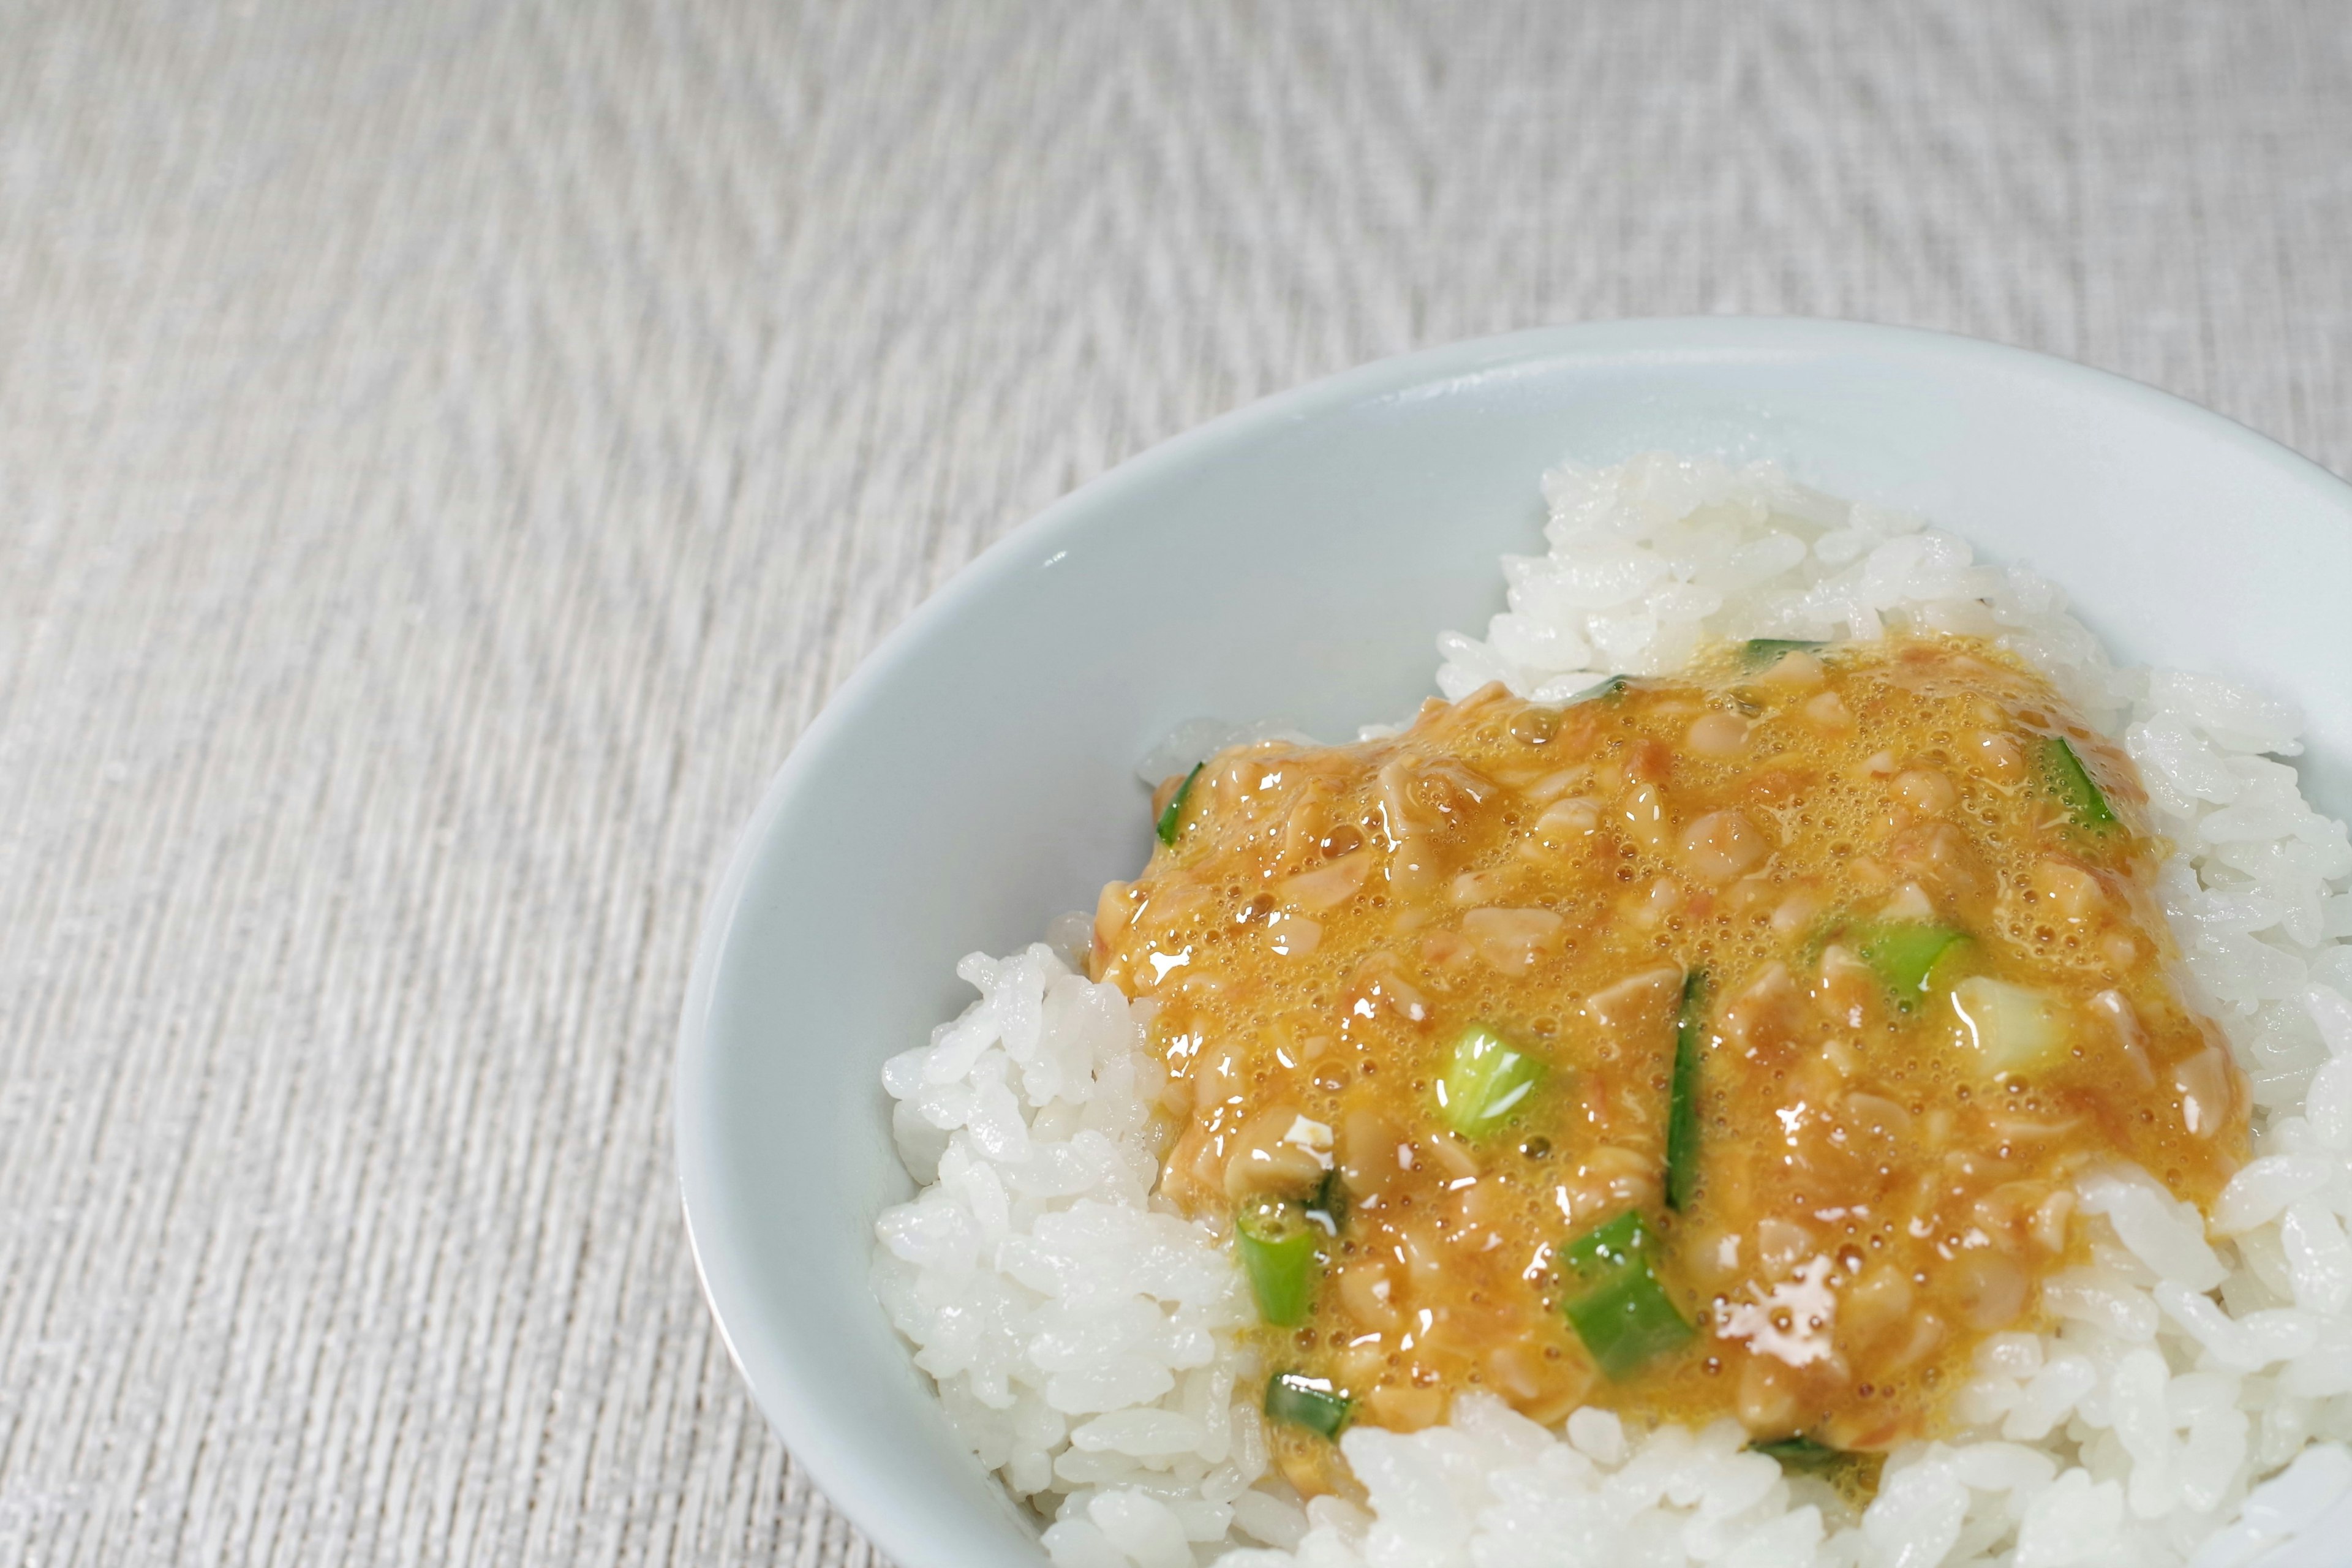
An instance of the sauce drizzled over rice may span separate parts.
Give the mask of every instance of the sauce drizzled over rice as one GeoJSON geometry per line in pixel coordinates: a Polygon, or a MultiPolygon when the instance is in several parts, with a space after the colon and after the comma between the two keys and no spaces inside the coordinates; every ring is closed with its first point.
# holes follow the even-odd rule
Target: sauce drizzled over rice
{"type": "Polygon", "coordinates": [[[1180,1121],[1159,1190],[1235,1237],[1256,1289],[1277,1462],[1304,1491],[1347,1484],[1329,1427],[1340,1417],[1410,1432],[1444,1420],[1456,1394],[1482,1389],[1548,1425],[1587,1405],[1698,1426],[1723,1415],[1811,1464],[1932,1435],[1985,1334],[2050,1322],[2040,1285],[2082,1258],[2074,1179],[2119,1160],[2158,1174],[2172,1194],[2208,1207],[2244,1156],[2246,1092],[2217,1029],[2182,1003],[2153,881],[2159,857],[2134,767],[2018,661],[1973,638],[1895,637],[1861,645],[1743,644],[1679,678],[1612,681],[1565,708],[1514,699],[1498,684],[1425,710],[1400,737],[1329,749],[1271,742],[1228,750],[1160,791],[1161,843],[1141,878],[1106,888],[1093,931],[1092,974],[1154,1005],[1149,1037],[1171,1075],[1164,1107],[1180,1121]],[[1569,1251],[1614,1226],[1647,1248],[1601,1309],[1569,1251]]]}
{"type": "MultiPolygon", "coordinates": [[[[1235,1233],[1232,1194],[1162,1185],[1199,1088],[1170,1082],[1164,1002],[1087,978],[1093,919],[1069,915],[1025,952],[958,966],[981,999],[885,1068],[898,1149],[921,1190],[878,1218],[874,1286],[962,1442],[1047,1522],[1042,1543],[1058,1568],[1471,1568],[1508,1563],[1737,1562],[1747,1568],[2000,1563],[2242,1564],[2352,1503],[2352,842],[2302,798],[2290,767],[2300,721],[2287,705],[2202,675],[2113,668],[2054,587],[2021,570],[1976,564],[1966,543],[1898,513],[1797,487],[1773,468],[1660,457],[1546,475],[1548,555],[1506,561],[1510,605],[1481,640],[1447,633],[1437,686],[1458,703],[1497,679],[1519,700],[1560,710],[1612,671],[1706,686],[1705,649],[1749,639],[1833,641],[1866,661],[1915,637],[1980,638],[1987,665],[2047,680],[2059,697],[2021,730],[2068,736],[2076,765],[2131,837],[2132,854],[2066,839],[2124,912],[2101,921],[2159,939],[2126,962],[2096,940],[2057,949],[2109,962],[2144,1030],[2151,1073],[2189,1044],[2132,976],[2163,974],[2183,1010],[2220,1021],[2251,1100],[2245,1163],[2211,1194],[2243,1108],[2233,1103],[2209,1139],[2201,1113],[2222,1091],[2173,1082],[2179,1128],[2073,1177],[2063,1267],[2037,1278],[2037,1307],[1947,1362],[1939,1435],[1896,1444],[1866,1498],[1801,1443],[1759,1450],[1741,1418],[1664,1420],[1586,1401],[1549,1426],[1518,1413],[1486,1382],[1454,1391],[1444,1422],[1409,1433],[1356,1415],[1337,1440],[1353,1487],[1304,1500],[1270,1452],[1266,1383],[1302,1352],[1268,1329],[1235,1233]],[[2218,1162],[2205,1172],[2166,1152],[2167,1141],[2218,1162]],[[2147,852],[2162,925],[2145,910],[2147,852]]],[[[1525,1090],[1465,1145],[1475,1159],[1528,1159],[1511,1128],[1561,1089],[1476,1048],[1453,1083],[1482,1108],[1525,1090]]],[[[2036,988],[2038,927],[1957,909],[1990,977],[2036,988]]],[[[1701,1173],[1685,1212],[1638,1193],[1651,1241],[1705,1217],[1708,1161],[1738,1150],[1718,1106],[1700,1128],[1701,1173]]],[[[1695,1331],[1713,1296],[1622,1236],[1596,1258],[1643,1256],[1695,1331]]],[[[1824,921],[1886,920],[1899,885],[1823,911],[1824,921]]],[[[2061,909],[2071,894],[2025,869],[2011,881],[2061,909]]],[[[1564,1015],[1553,1037],[1495,1037],[1503,1047],[1573,1044],[1564,1015]]],[[[2039,774],[2055,802],[2073,789],[2060,770],[2039,774]]],[[[1935,761],[1965,803],[1968,769],[1935,761]]],[[[1751,817],[1779,850],[1782,823],[1751,817]]],[[[1675,1142],[1669,1071],[1666,1166],[1675,1142]]]]}

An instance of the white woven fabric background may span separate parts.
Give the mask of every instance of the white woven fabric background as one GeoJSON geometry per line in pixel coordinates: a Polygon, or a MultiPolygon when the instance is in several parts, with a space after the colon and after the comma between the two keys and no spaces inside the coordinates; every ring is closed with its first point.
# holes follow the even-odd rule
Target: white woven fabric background
{"type": "Polygon", "coordinates": [[[893,624],[993,537],[1108,465],[1246,399],[1395,351],[1536,323],[1635,313],[1796,311],[1948,327],[2077,357],[2173,388],[2352,472],[2352,18],[2340,5],[962,5],[419,0],[385,5],[15,0],[0,9],[0,1563],[862,1564],[872,1558],[750,1405],[699,1302],[678,1218],[668,1127],[672,1032],[702,898],[734,829],[824,697],[893,624]]]}

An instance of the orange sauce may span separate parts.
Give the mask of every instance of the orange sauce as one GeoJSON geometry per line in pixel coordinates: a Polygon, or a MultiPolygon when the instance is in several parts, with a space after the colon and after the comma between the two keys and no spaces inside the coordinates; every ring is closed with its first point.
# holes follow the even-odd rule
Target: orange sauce
{"type": "MultiPolygon", "coordinates": [[[[1725,649],[1685,678],[1625,681],[1560,709],[1487,690],[1425,710],[1401,737],[1328,749],[1269,742],[1221,752],[1184,791],[1172,837],[1134,882],[1108,885],[1098,906],[1091,970],[1153,1005],[1150,1034],[1171,1070],[1165,1195],[1224,1225],[1245,1205],[1338,1191],[1345,1214],[1318,1238],[1311,1306],[1297,1326],[1259,1330],[1266,1365],[1327,1379],[1360,1421],[1409,1431],[1444,1419],[1454,1394],[1483,1388],[1546,1423],[1584,1405],[1695,1424],[1730,1413],[1760,1439],[1802,1434],[1838,1449],[1872,1453],[1937,1429],[1939,1404],[1986,1333],[2042,1325],[2038,1286],[2074,1252],[2072,1180],[2094,1162],[2135,1161],[2179,1195],[2207,1205],[2246,1152],[2247,1094],[2217,1030],[2183,1004],[2152,879],[2161,857],[2131,764],[2018,661],[1978,641],[1918,637],[1814,649],[1725,649]],[[1656,1280],[1694,1331],[1687,1343],[1611,1378],[1566,1314],[1564,1246],[1630,1209],[1657,1238],[1656,1280]],[[1454,1040],[1482,1026],[1539,1066],[1540,1079],[1496,1126],[1462,1133],[1436,1101],[1454,1040]],[[1669,1110],[1685,978],[1692,973],[1697,1147],[1682,1205],[1665,1202],[1669,1110]],[[1874,932],[1951,932],[1931,974],[1890,982],[1874,932]],[[2063,735],[2115,820],[2086,827],[2045,763],[2063,735]]],[[[1339,1484],[1345,1468],[1324,1437],[1276,1426],[1276,1458],[1307,1489],[1339,1484]]]]}

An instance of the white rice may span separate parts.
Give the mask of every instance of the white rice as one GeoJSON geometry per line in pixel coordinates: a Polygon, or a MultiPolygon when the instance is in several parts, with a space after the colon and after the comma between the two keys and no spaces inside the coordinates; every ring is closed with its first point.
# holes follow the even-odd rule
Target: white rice
{"type": "Polygon", "coordinates": [[[1737,1424],[1639,1434],[1591,1409],[1548,1431],[1483,1394],[1459,1398],[1448,1425],[1408,1436],[1360,1426],[1341,1442],[1371,1506],[1298,1499],[1269,1468],[1257,1406],[1263,1373],[1235,1340],[1254,1313],[1236,1265],[1208,1232],[1151,1194],[1160,1148],[1149,1110],[1163,1077],[1144,1046],[1144,1010],[1072,970],[1087,921],[1066,916],[1046,942],[1001,962],[974,954],[958,967],[982,1000],[884,1069],[899,1150],[923,1191],[880,1217],[874,1284],[967,1445],[1048,1520],[1044,1544],[1059,1568],[1514,1568],[1574,1563],[1933,1568],[1939,1564],[2234,1566],[2295,1535],[2352,1488],[2352,872],[2345,826],[2311,810],[2290,767],[2300,721],[2292,706],[2201,675],[2115,668],[2053,587],[2022,570],[1975,564],[1969,545],[1911,517],[1797,487],[1776,468],[1653,456],[1601,472],[1562,468],[1545,476],[1549,554],[1505,560],[1510,603],[1482,641],[1446,633],[1437,684],[1451,698],[1499,678],[1523,697],[1561,700],[1611,673],[1670,672],[1708,637],[1877,636],[1891,623],[1996,637],[2047,671],[2092,720],[2122,735],[2176,849],[2160,886],[2200,1005],[2222,1023],[2255,1089],[2254,1158],[2226,1189],[2210,1225],[2143,1175],[2108,1172],[2081,1184],[2092,1257],[2044,1289],[2055,1331],[1993,1335],[1953,1404],[1962,1432],[1892,1455],[1875,1500],[1856,1519],[1820,1486],[1743,1449],[1737,1424]]]}

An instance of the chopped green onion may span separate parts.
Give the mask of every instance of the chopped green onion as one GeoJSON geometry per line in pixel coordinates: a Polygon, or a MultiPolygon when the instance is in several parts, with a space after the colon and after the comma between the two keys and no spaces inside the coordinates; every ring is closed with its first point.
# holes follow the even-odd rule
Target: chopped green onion
{"type": "Polygon", "coordinates": [[[1614,700],[1620,699],[1628,686],[1630,678],[1618,674],[1577,693],[1570,699],[1570,705],[1594,699],[1614,700]]]}
{"type": "Polygon", "coordinates": [[[1628,1212],[1569,1244],[1561,1258],[1573,1280],[1562,1310],[1602,1372],[1612,1380],[1622,1379],[1656,1356],[1681,1347],[1692,1338],[1693,1329],[1676,1310],[1651,1268],[1655,1243],[1637,1212],[1628,1212]]]}
{"type": "Polygon", "coordinates": [[[1268,1382],[1263,1411],[1269,1419],[1303,1427],[1333,1439],[1349,1421],[1352,1401],[1336,1390],[1329,1380],[1295,1373],[1275,1374],[1268,1382]]]}
{"type": "Polygon", "coordinates": [[[2063,736],[2045,736],[2042,746],[2043,768],[2051,787],[2076,826],[2095,833],[2105,833],[2118,826],[2118,818],[2070,742],[2063,736]]]}
{"type": "Polygon", "coordinates": [[[1160,844],[1173,846],[1181,822],[1183,808],[1195,781],[1205,766],[1203,762],[1194,764],[1160,815],[1157,824],[1157,835],[1160,844]]]}
{"type": "Polygon", "coordinates": [[[2042,1071],[2057,1065],[2071,1039],[2066,1009],[2056,997],[2039,990],[1979,975],[1962,980],[1951,991],[1951,1006],[1959,1023],[1958,1038],[1970,1048],[1983,1070],[1990,1076],[2042,1071]]]}
{"type": "Polygon", "coordinates": [[[1829,1468],[1849,1457],[1843,1451],[1831,1447],[1807,1436],[1798,1436],[1780,1439],[1753,1441],[1748,1445],[1748,1450],[1770,1457],[1780,1463],[1784,1469],[1806,1473],[1815,1473],[1829,1468]]]}
{"type": "Polygon", "coordinates": [[[1856,1506],[1865,1506],[1875,1490],[1885,1460],[1883,1454],[1841,1450],[1802,1436],[1749,1443],[1748,1450],[1771,1457],[1789,1474],[1816,1477],[1831,1484],[1856,1506]]]}
{"type": "Polygon", "coordinates": [[[1683,984],[1671,1086],[1667,1143],[1665,1194],[1668,1206],[1678,1211],[1685,1207],[1695,1188],[1701,1129],[1698,1104],[1698,1083],[1706,979],[1704,970],[1695,968],[1687,971],[1683,984]]]}
{"type": "Polygon", "coordinates": [[[1346,1223],[1349,1208],[1349,1193],[1336,1167],[1325,1173],[1316,1193],[1305,1205],[1310,1217],[1320,1216],[1334,1237],[1346,1223]]]}
{"type": "Polygon", "coordinates": [[[1440,1117],[1450,1129],[1472,1139],[1491,1131],[1517,1112],[1545,1074],[1541,1064],[1510,1047],[1495,1030],[1486,1025],[1471,1025],[1456,1037],[1434,1090],[1440,1117]]]}
{"type": "Polygon", "coordinates": [[[1264,1321],[1275,1326],[1294,1327],[1304,1321],[1311,1305],[1318,1274],[1316,1234],[1298,1205],[1266,1201],[1244,1206],[1236,1217],[1237,1247],[1264,1321]]]}
{"type": "Polygon", "coordinates": [[[1909,1012],[1945,978],[1969,938],[1958,929],[1918,921],[1891,921],[1870,923],[1858,930],[1856,949],[1894,996],[1900,1009],[1909,1012]]]}
{"type": "Polygon", "coordinates": [[[1817,640],[1774,638],[1751,638],[1744,641],[1740,656],[1742,666],[1751,671],[1761,670],[1776,663],[1788,653],[1798,651],[1810,651],[1827,646],[1824,642],[1817,640]]]}

